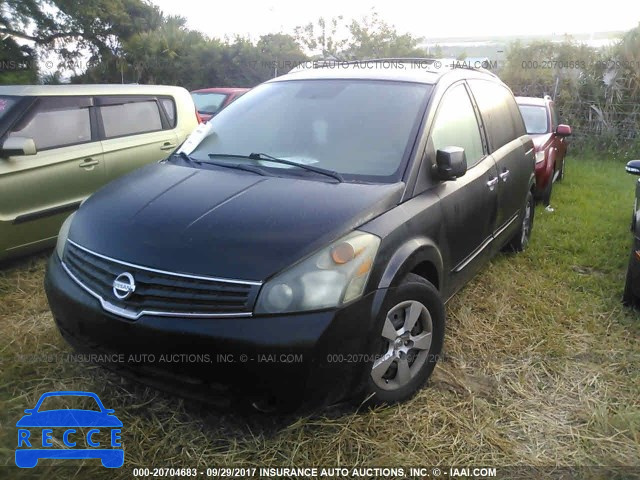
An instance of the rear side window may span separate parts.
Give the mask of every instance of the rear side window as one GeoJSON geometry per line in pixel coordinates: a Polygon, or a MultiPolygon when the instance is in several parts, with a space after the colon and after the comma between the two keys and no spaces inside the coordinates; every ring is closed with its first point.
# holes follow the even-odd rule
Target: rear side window
{"type": "Polygon", "coordinates": [[[105,136],[109,138],[138,134],[161,130],[162,124],[160,113],[156,100],[148,100],[121,104],[101,106],[100,108],[105,136]]]}
{"type": "Polygon", "coordinates": [[[480,133],[475,113],[466,89],[461,83],[448,90],[439,105],[431,135],[432,142],[436,151],[445,147],[454,146],[464,148],[468,167],[476,165],[484,155],[480,133]]]}
{"type": "Polygon", "coordinates": [[[51,97],[40,99],[34,109],[14,127],[8,137],[23,137],[32,138],[38,150],[42,150],[84,143],[91,141],[91,123],[89,109],[91,100],[86,97],[51,97]]]}
{"type": "Polygon", "coordinates": [[[167,117],[168,122],[170,127],[172,128],[176,126],[176,108],[173,99],[169,98],[161,98],[160,101],[167,117]]]}
{"type": "Polygon", "coordinates": [[[524,124],[520,112],[511,92],[501,84],[484,80],[469,80],[472,92],[480,109],[493,152],[515,139],[525,134],[524,124]]]}

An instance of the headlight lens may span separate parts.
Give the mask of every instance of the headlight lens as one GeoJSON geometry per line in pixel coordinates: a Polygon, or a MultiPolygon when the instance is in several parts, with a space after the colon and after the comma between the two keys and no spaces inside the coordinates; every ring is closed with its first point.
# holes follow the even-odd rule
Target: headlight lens
{"type": "Polygon", "coordinates": [[[536,163],[540,163],[540,162],[544,161],[545,157],[545,151],[543,150],[535,153],[535,157],[536,163]]]}
{"type": "Polygon", "coordinates": [[[56,251],[58,256],[60,260],[62,260],[66,243],[68,237],[69,231],[73,217],[75,216],[75,211],[66,219],[62,225],[58,235],[56,247],[56,251]]]}
{"type": "Polygon", "coordinates": [[[365,232],[355,231],[337,241],[276,276],[265,284],[261,290],[255,308],[255,313],[280,313],[312,310],[339,306],[361,296],[371,271],[380,242],[377,236],[365,232]]]}

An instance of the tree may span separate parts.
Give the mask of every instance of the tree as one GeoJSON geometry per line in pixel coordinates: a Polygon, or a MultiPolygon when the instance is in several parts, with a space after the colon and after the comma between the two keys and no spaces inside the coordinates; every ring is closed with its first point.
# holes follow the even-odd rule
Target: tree
{"type": "Polygon", "coordinates": [[[343,22],[343,17],[338,17],[327,20],[321,17],[316,23],[310,23],[303,27],[296,27],[295,31],[298,42],[313,53],[318,54],[323,58],[334,58],[340,60],[349,60],[373,58],[406,57],[425,57],[425,52],[417,47],[418,39],[407,33],[402,34],[398,33],[394,26],[388,24],[381,19],[376,11],[372,10],[371,14],[359,20],[353,20],[347,26],[343,22]]]}
{"type": "Polygon", "coordinates": [[[157,28],[163,16],[157,7],[142,0],[0,0],[0,35],[8,35],[14,38],[29,41],[36,50],[48,50],[60,55],[64,61],[71,62],[88,51],[95,62],[104,56],[116,54],[121,42],[127,39],[137,32],[157,28]]]}
{"type": "Polygon", "coordinates": [[[322,58],[328,58],[330,57],[339,58],[341,52],[348,42],[348,37],[338,38],[338,32],[339,26],[343,19],[342,15],[328,20],[321,16],[315,24],[311,22],[304,26],[297,26],[294,30],[296,40],[305,48],[313,54],[318,55],[322,58]]]}
{"type": "Polygon", "coordinates": [[[637,99],[640,95],[640,24],[625,34],[622,40],[616,49],[616,55],[620,61],[621,68],[623,76],[626,80],[626,85],[630,90],[632,96],[637,99]]]}
{"type": "Polygon", "coordinates": [[[205,43],[205,39],[201,33],[186,28],[186,19],[178,16],[168,16],[163,22],[159,28],[134,34],[131,38],[123,42],[123,55],[128,65],[132,66],[136,74],[136,83],[163,83],[175,85],[181,85],[186,81],[185,72],[194,67],[193,57],[199,46],[205,43]]]}
{"type": "Polygon", "coordinates": [[[12,38],[9,37],[4,39],[0,38],[0,84],[21,84],[36,83],[38,76],[37,59],[35,53],[30,47],[18,45],[12,38]]]}
{"type": "Polygon", "coordinates": [[[257,47],[261,58],[261,66],[266,66],[268,72],[273,72],[273,76],[275,76],[286,73],[292,68],[307,60],[307,56],[303,53],[295,38],[286,34],[279,33],[275,34],[262,35],[257,43],[257,47]]]}
{"type": "Polygon", "coordinates": [[[417,47],[418,40],[409,33],[399,34],[394,27],[381,20],[377,12],[372,11],[371,15],[363,17],[360,21],[353,20],[348,28],[351,37],[344,53],[345,57],[355,59],[403,57],[425,57],[425,52],[417,47]]]}

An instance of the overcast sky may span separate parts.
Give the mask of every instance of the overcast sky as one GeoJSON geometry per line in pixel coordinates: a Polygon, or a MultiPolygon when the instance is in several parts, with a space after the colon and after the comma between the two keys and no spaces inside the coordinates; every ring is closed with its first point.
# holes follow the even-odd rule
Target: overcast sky
{"type": "Polygon", "coordinates": [[[572,0],[538,0],[521,3],[492,0],[448,0],[442,1],[396,0],[383,2],[374,0],[253,0],[216,2],[209,0],[151,0],[167,14],[177,14],[187,18],[189,27],[201,31],[209,36],[222,38],[226,35],[238,34],[256,39],[261,35],[276,32],[291,33],[295,27],[316,20],[319,16],[329,17],[343,15],[346,19],[362,17],[374,8],[386,22],[395,25],[400,33],[408,32],[420,37],[449,37],[580,33],[625,30],[635,27],[640,21],[640,3],[636,0],[610,0],[594,3],[572,0]],[[526,11],[525,5],[530,5],[532,10],[526,11]],[[423,5],[419,10],[415,5],[423,5]]]}

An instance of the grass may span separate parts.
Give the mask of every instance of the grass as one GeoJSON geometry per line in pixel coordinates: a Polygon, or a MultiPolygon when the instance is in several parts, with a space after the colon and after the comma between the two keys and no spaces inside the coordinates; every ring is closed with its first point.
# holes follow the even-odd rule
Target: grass
{"type": "MultiPolygon", "coordinates": [[[[95,468],[90,477],[131,478],[133,467],[197,467],[202,471],[209,466],[430,466],[507,465],[554,466],[640,466],[640,317],[620,304],[630,240],[628,229],[635,181],[625,173],[621,163],[573,157],[568,160],[566,179],[553,188],[554,214],[537,208],[531,247],[521,255],[500,255],[449,303],[444,362],[438,366],[427,387],[408,403],[363,413],[333,409],[302,417],[242,416],[227,412],[216,412],[123,379],[96,366],[60,361],[60,354],[71,352],[54,327],[42,288],[46,254],[20,260],[0,271],[0,457],[3,465],[12,465],[17,433],[14,422],[47,390],[86,390],[96,392],[124,423],[125,466],[117,471],[95,468]]],[[[13,479],[31,473],[53,478],[86,478],[87,470],[41,464],[32,472],[1,466],[13,479]]],[[[617,478],[630,478],[631,471],[617,478]]]]}

